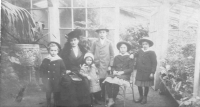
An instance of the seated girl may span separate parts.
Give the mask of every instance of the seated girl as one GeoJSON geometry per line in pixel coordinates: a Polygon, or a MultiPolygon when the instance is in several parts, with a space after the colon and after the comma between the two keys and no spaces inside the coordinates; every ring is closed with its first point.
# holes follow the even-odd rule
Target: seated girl
{"type": "Polygon", "coordinates": [[[106,87],[106,91],[109,99],[108,103],[108,107],[111,107],[115,103],[114,101],[116,98],[118,94],[119,90],[119,86],[123,85],[125,86],[129,85],[129,82],[131,74],[133,71],[133,65],[134,67],[133,59],[131,59],[129,54],[128,52],[130,49],[130,44],[126,42],[120,42],[117,44],[117,48],[119,51],[119,55],[115,56],[112,69],[113,75],[107,77],[104,82],[106,87]]]}

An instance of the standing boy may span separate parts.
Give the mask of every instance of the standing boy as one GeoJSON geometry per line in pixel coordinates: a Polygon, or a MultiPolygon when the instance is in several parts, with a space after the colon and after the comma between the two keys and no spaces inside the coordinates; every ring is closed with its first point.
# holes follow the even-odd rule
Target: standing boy
{"type": "Polygon", "coordinates": [[[100,28],[95,31],[98,33],[99,37],[99,39],[93,43],[93,45],[91,49],[91,50],[94,55],[94,63],[95,63],[97,67],[99,72],[100,84],[102,91],[101,89],[100,96],[101,100],[105,100],[105,85],[101,83],[105,80],[105,79],[107,76],[107,71],[111,70],[111,66],[113,65],[114,53],[113,47],[110,40],[107,39],[107,34],[108,36],[109,31],[108,29],[102,26],[100,28]]]}
{"type": "Polygon", "coordinates": [[[44,88],[44,90],[46,93],[47,107],[51,107],[51,95],[53,94],[54,105],[56,106],[59,99],[60,93],[60,87],[59,83],[61,79],[63,73],[64,74],[66,70],[63,60],[58,56],[58,54],[61,50],[61,48],[59,44],[55,42],[50,42],[48,45],[48,49],[49,55],[45,58],[44,58],[40,67],[40,77],[41,77],[44,88]]]}

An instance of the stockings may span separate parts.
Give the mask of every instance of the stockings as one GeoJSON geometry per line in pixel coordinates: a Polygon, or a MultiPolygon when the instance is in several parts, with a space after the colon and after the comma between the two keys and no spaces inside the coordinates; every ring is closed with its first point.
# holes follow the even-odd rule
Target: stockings
{"type": "Polygon", "coordinates": [[[142,96],[147,96],[149,91],[149,87],[144,87],[144,91],[143,92],[143,87],[139,86],[138,86],[138,90],[141,97],[142,96]],[[144,92],[144,95],[143,94],[144,92]]]}
{"type": "Polygon", "coordinates": [[[116,99],[117,96],[119,91],[119,85],[116,84],[112,84],[107,82],[105,83],[107,94],[108,94],[108,98],[111,98],[116,99]]]}

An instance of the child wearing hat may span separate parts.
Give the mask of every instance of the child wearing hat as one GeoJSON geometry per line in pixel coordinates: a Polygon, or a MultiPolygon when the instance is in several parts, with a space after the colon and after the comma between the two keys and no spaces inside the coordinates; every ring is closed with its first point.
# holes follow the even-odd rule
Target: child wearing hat
{"type": "Polygon", "coordinates": [[[61,50],[61,48],[59,44],[55,42],[50,42],[48,45],[48,49],[49,55],[45,58],[44,58],[40,67],[40,75],[41,79],[40,79],[42,82],[44,87],[43,88],[46,93],[47,107],[50,107],[51,105],[51,95],[53,94],[54,105],[58,105],[57,104],[59,97],[60,87],[59,83],[61,78],[63,74],[66,70],[63,60],[58,56],[58,54],[61,50]]]}
{"type": "Polygon", "coordinates": [[[94,58],[94,62],[98,69],[99,70],[100,84],[102,90],[101,91],[99,94],[99,99],[101,100],[105,100],[105,84],[101,83],[104,81],[108,74],[107,71],[110,71],[113,64],[114,55],[114,51],[111,41],[107,39],[107,34],[108,36],[109,30],[104,26],[100,26],[96,31],[98,34],[99,35],[99,39],[93,43],[91,50],[92,54],[93,52],[94,58]]]}
{"type": "Polygon", "coordinates": [[[149,90],[149,87],[154,85],[154,74],[156,70],[157,64],[157,60],[156,55],[154,51],[150,50],[150,47],[153,46],[153,42],[149,37],[145,37],[141,39],[140,38],[139,43],[142,47],[135,55],[136,61],[136,70],[137,68],[136,79],[135,83],[138,87],[138,89],[140,97],[137,101],[136,99],[136,103],[146,104],[147,102],[147,98],[149,90]]]}
{"type": "Polygon", "coordinates": [[[99,80],[98,69],[96,67],[94,63],[94,57],[92,53],[86,53],[84,57],[84,62],[85,62],[82,66],[80,72],[80,74],[89,79],[90,83],[90,90],[91,96],[92,106],[94,103],[98,103],[94,96],[97,94],[94,94],[98,92],[102,89],[100,87],[99,80]]]}
{"type": "Polygon", "coordinates": [[[131,47],[130,44],[124,41],[117,43],[117,48],[119,51],[119,55],[116,56],[115,55],[113,64],[112,69],[113,74],[106,78],[104,82],[105,82],[106,90],[109,99],[108,106],[106,107],[110,107],[115,104],[115,100],[118,94],[119,90],[119,86],[129,86],[130,77],[132,72],[133,72],[133,68],[134,62],[133,64],[133,59],[130,58],[130,54],[128,53],[131,47]]]}

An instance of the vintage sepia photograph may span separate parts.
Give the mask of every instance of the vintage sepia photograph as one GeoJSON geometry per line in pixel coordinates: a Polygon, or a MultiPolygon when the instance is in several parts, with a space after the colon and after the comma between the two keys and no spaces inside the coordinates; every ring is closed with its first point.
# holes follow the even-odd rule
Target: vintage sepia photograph
{"type": "Polygon", "coordinates": [[[0,107],[200,107],[200,0],[1,0],[0,61],[0,107]]]}

